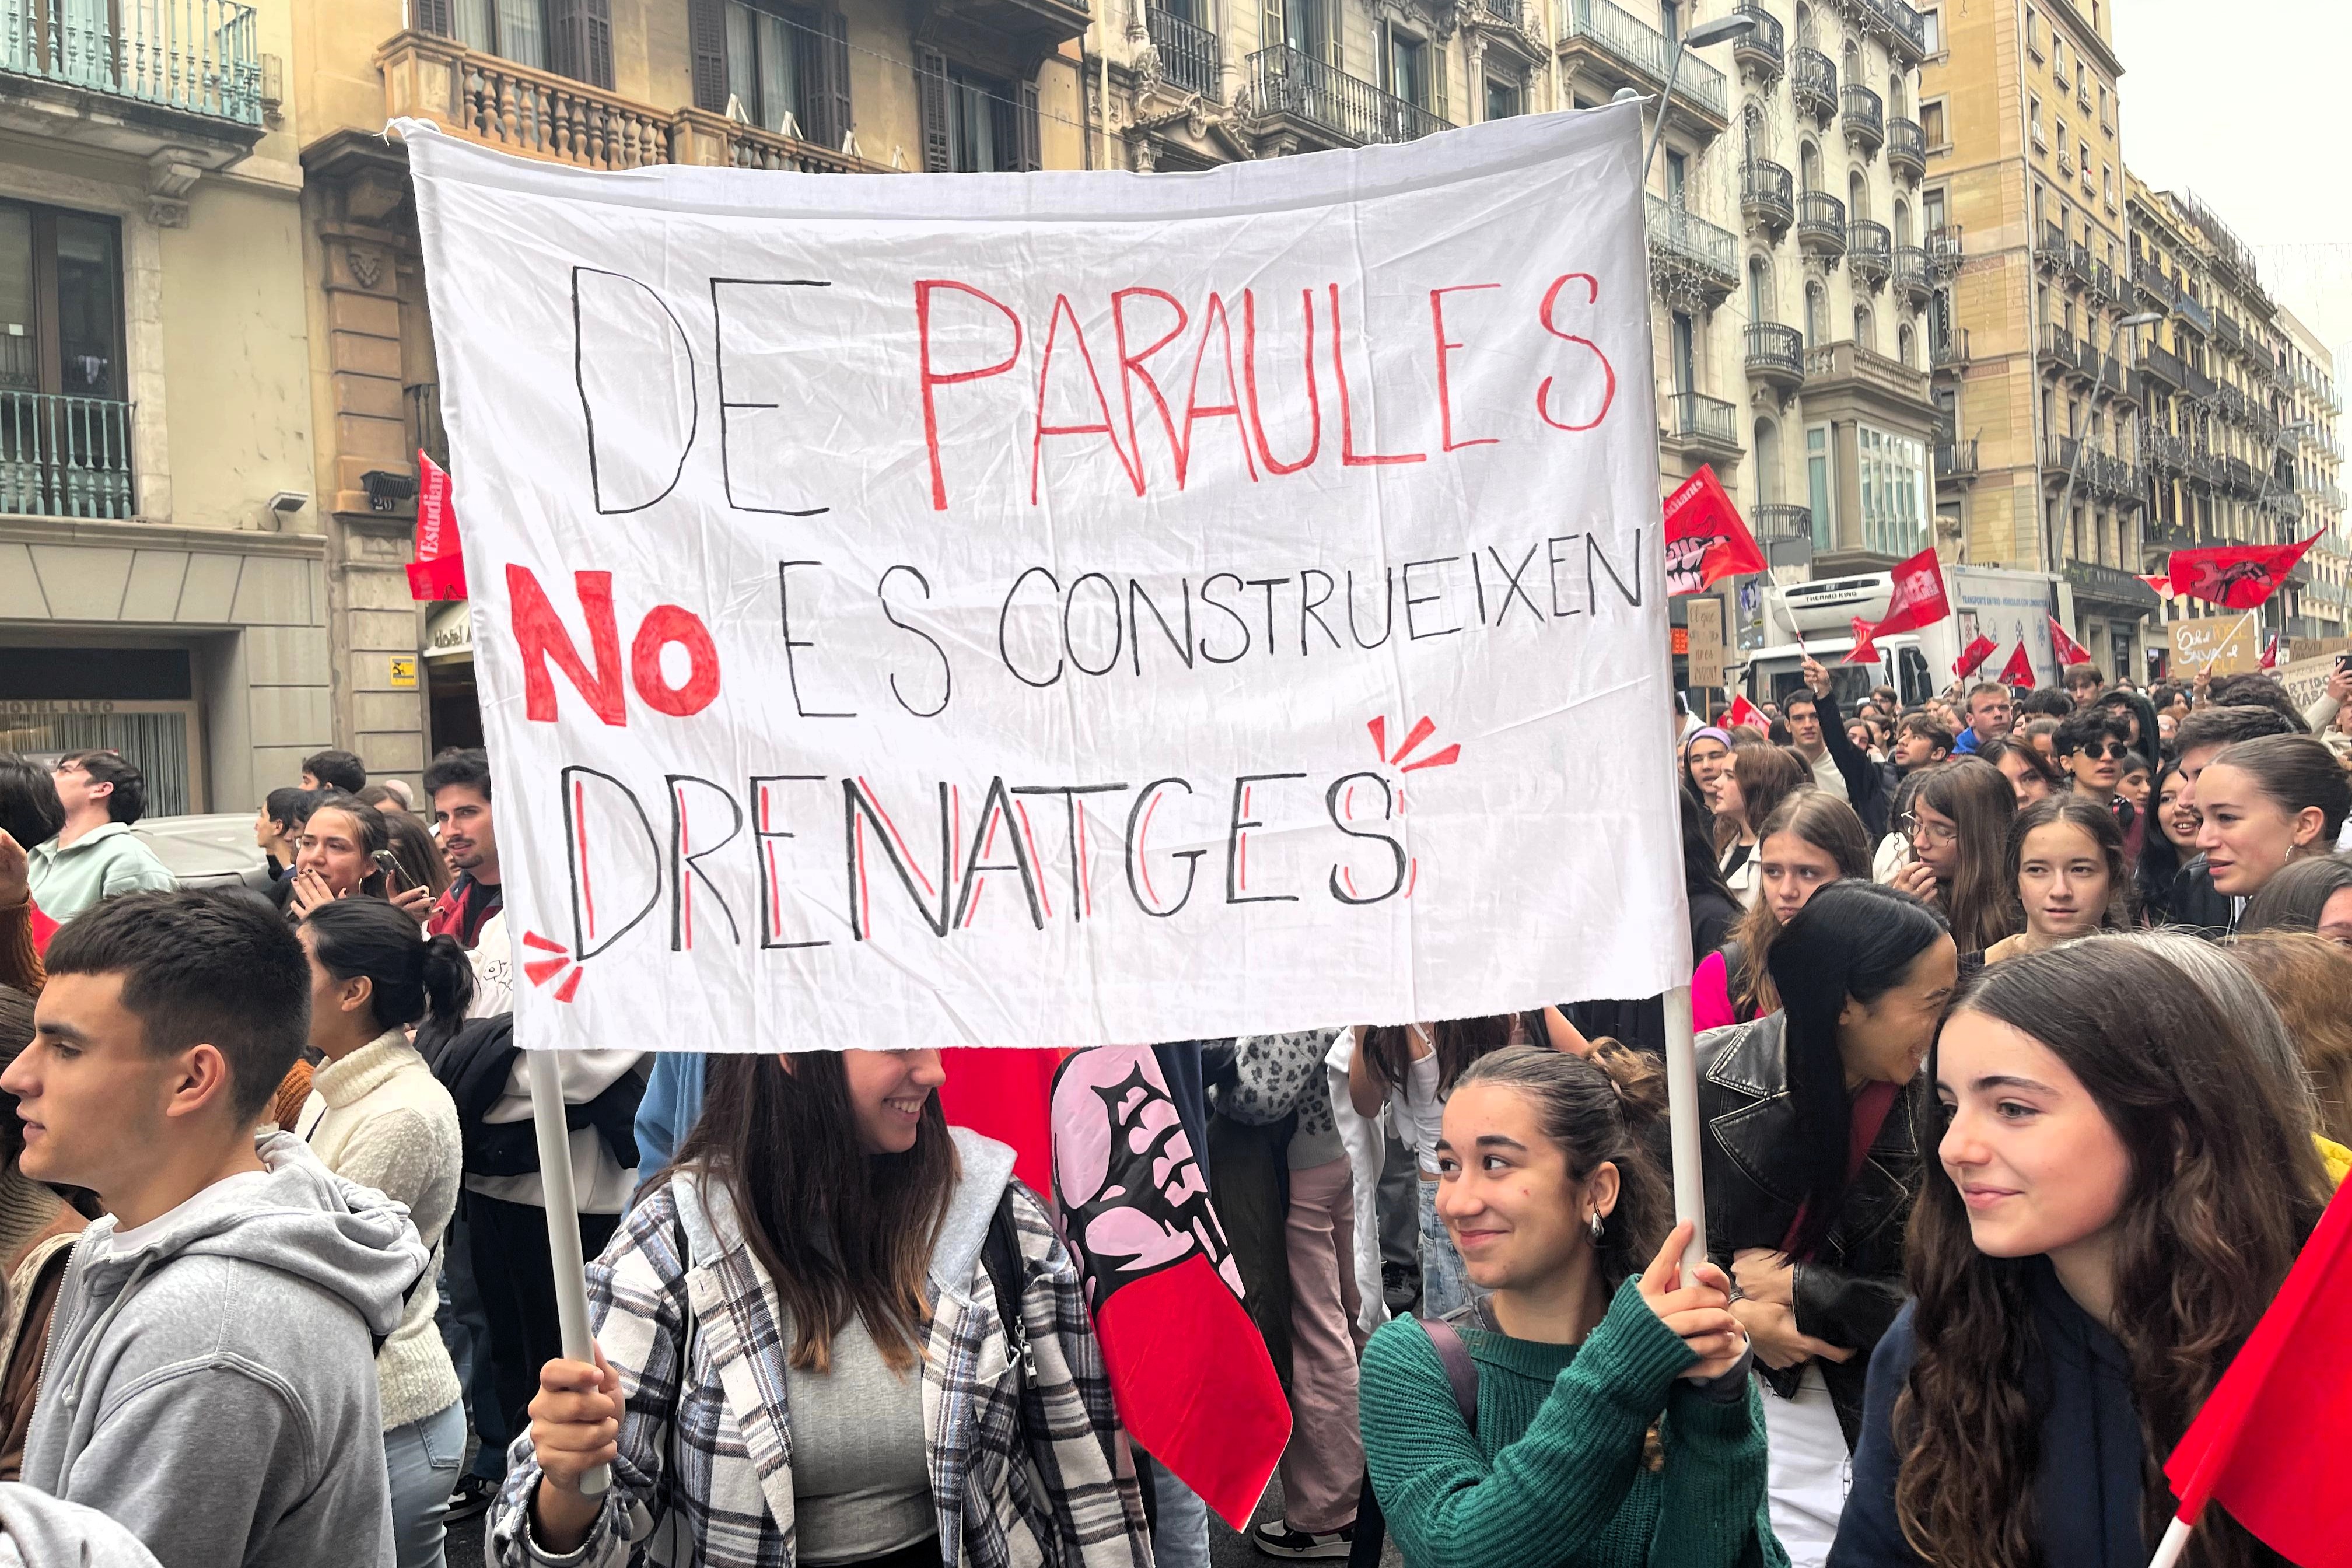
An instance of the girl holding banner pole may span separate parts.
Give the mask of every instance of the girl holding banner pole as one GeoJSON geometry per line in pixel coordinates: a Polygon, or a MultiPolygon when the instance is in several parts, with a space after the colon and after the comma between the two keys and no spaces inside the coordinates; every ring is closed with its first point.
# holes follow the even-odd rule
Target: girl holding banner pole
{"type": "Polygon", "coordinates": [[[492,1527],[495,1560],[508,1568],[554,1562],[617,1568],[642,1546],[656,1563],[730,1568],[848,1563],[911,1568],[954,1561],[1045,1561],[1069,1568],[1144,1568],[1149,1531],[1075,1265],[1037,1196],[1014,1179],[1010,1148],[947,1125],[935,1091],[945,1077],[937,1050],[713,1056],[704,1109],[670,1168],[647,1187],[587,1277],[595,1362],[549,1361],[492,1527]],[[599,1496],[593,1472],[608,1464],[612,1485],[599,1496]],[[938,1476],[958,1479],[952,1495],[933,1494],[938,1476]]]}
{"type": "MultiPolygon", "coordinates": [[[[1942,1128],[1911,1226],[1907,1278],[1915,1294],[1874,1355],[1853,1497],[1830,1562],[1832,1568],[2021,1568],[2030,1563],[2139,1568],[2166,1530],[2175,1500],[2158,1470],[2281,1285],[2330,1193],[2315,1139],[2312,1098],[2277,1016],[2248,974],[2218,951],[2185,934],[2147,933],[2087,939],[1986,969],[1942,1029],[1934,1072],[1942,1128]]],[[[2216,1507],[2208,1507],[2188,1552],[2199,1568],[2239,1568],[2280,1562],[2216,1507]]]]}
{"type": "Polygon", "coordinates": [[[1902,1303],[1901,1245],[1918,1163],[1916,1132],[1927,1111],[1920,1070],[1958,979],[1958,954],[1940,916],[1916,899],[1874,883],[1849,879],[1822,889],[1787,923],[1768,959],[1780,1009],[1750,1024],[1709,1032],[1696,1040],[1709,1252],[1733,1274],[1738,1315],[1754,1344],[1769,1434],[1772,1527],[1795,1564],[1821,1563],[1837,1527],[1851,1449],[1860,1432],[1867,1360],[1902,1303]]]}

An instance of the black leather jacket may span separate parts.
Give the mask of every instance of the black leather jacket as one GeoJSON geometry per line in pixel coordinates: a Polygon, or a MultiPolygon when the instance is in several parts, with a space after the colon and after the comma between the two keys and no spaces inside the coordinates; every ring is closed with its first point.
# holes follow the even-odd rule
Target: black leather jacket
{"type": "MultiPolygon", "coordinates": [[[[1869,1359],[1906,1300],[1902,1273],[1903,1239],[1921,1166],[1918,1134],[1928,1124],[1924,1075],[1897,1098],[1812,1259],[1796,1263],[1792,1293],[1798,1331],[1855,1352],[1847,1362],[1819,1363],[1851,1450],[1859,1438],[1869,1359]]],[[[1784,1013],[1775,1012],[1753,1022],[1706,1031],[1696,1039],[1709,1254],[1728,1272],[1734,1253],[1746,1247],[1781,1248],[1802,1202],[1801,1180],[1791,1159],[1796,1117],[1787,1089],[1784,1013]]],[[[1782,1395],[1794,1394],[1802,1367],[1774,1371],[1759,1363],[1759,1373],[1782,1395]]]]}

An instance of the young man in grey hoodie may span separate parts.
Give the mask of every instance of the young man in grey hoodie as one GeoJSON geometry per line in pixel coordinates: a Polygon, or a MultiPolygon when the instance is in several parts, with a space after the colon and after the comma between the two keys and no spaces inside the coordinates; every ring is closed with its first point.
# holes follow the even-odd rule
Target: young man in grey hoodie
{"type": "Polygon", "coordinates": [[[373,1355],[428,1261],[403,1207],[328,1172],[296,1138],[254,1131],[306,1038],[311,974],[303,949],[267,904],[234,893],[135,892],[107,900],[60,931],[49,949],[34,1041],[0,1079],[21,1100],[26,1175],[93,1189],[108,1212],[78,1242],[55,1306],[22,1479],[53,1496],[89,1506],[127,1526],[166,1568],[389,1568],[394,1560],[373,1355]]]}

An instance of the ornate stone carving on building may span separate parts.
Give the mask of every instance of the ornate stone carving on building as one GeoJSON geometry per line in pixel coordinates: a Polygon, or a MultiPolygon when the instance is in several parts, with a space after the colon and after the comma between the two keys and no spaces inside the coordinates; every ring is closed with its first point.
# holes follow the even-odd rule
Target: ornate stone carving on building
{"type": "Polygon", "coordinates": [[[147,163],[148,218],[151,223],[163,227],[184,227],[187,225],[189,210],[188,195],[205,170],[198,154],[182,149],[167,148],[152,154],[147,163]]]}

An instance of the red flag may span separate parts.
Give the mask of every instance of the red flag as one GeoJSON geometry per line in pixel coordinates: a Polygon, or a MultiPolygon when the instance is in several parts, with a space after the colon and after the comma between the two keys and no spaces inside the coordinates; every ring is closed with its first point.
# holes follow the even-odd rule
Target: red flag
{"type": "Polygon", "coordinates": [[[2174,551],[2170,553],[2166,573],[2175,592],[2232,608],[2252,608],[2268,600],[2321,535],[2316,533],[2302,542],[2277,546],[2244,545],[2174,551]]]}
{"type": "Polygon", "coordinates": [[[1695,594],[1726,575],[1765,571],[1766,560],[1709,465],[1703,467],[1668,497],[1664,504],[1664,535],[1667,555],[1667,588],[1670,596],[1695,594]]]}
{"type": "Polygon", "coordinates": [[[2273,632],[2260,658],[2259,668],[2265,670],[2275,669],[2278,663],[2279,643],[2279,633],[2273,632]]]}
{"type": "Polygon", "coordinates": [[[459,539],[454,512],[449,475],[420,449],[417,455],[420,479],[416,506],[415,560],[406,567],[414,600],[465,599],[468,596],[459,539]]]}
{"type": "Polygon", "coordinates": [[[1988,637],[1979,633],[1962,650],[1952,669],[1956,679],[1965,679],[1979,668],[1981,665],[1997,648],[1997,643],[1988,637]]]}
{"type": "Polygon", "coordinates": [[[1998,679],[2003,684],[2012,687],[2030,687],[2034,684],[2035,679],[2024,641],[2021,638],[2019,645],[2001,670],[1998,679]]]}
{"type": "Polygon", "coordinates": [[[1891,572],[1893,584],[1889,610],[1874,629],[1879,636],[1910,630],[1939,621],[1951,613],[1941,574],[1939,559],[1932,546],[1896,564],[1891,572]]]}
{"type": "Polygon", "coordinates": [[[1241,1277],[1209,1196],[1206,1172],[1192,1148],[1150,1047],[1105,1047],[1072,1053],[1061,1065],[1053,1085],[1055,1192],[1068,1244],[1085,1285],[1120,1416],[1135,1441],[1187,1484],[1237,1531],[1246,1526],[1290,1435],[1289,1407],[1261,1335],[1243,1306],[1241,1277]]]}
{"type": "Polygon", "coordinates": [[[2173,592],[2168,575],[2159,574],[2140,574],[2140,579],[2149,586],[2160,597],[2171,597],[2173,592]]]}
{"type": "Polygon", "coordinates": [[[2065,666],[2094,662],[2090,651],[2075,641],[2054,616],[2047,616],[2054,653],[2062,670],[2065,666]]]}
{"type": "Polygon", "coordinates": [[[1051,1092],[1054,1075],[1066,1051],[1054,1047],[950,1047],[941,1053],[946,1079],[939,1090],[943,1113],[950,1125],[964,1127],[1013,1147],[1015,1153],[1015,1174],[1038,1194],[1052,1192],[1051,1092]]]}
{"type": "Polygon", "coordinates": [[[1766,715],[1743,695],[1736,695],[1724,718],[1728,727],[1750,727],[1761,731],[1769,731],[1770,721],[1766,715]]]}
{"type": "Polygon", "coordinates": [[[1876,664],[1881,658],[1874,641],[1874,629],[1870,623],[1859,617],[1853,617],[1852,625],[1854,646],[1842,662],[1876,664]]]}
{"type": "Polygon", "coordinates": [[[2342,1435],[2352,1423],[2352,1183],[2337,1192],[2269,1307],[2168,1460],[2165,1472],[2179,1500],[2177,1519],[2192,1524],[2209,1498],[2220,1501],[2242,1526],[2301,1568],[2352,1568],[2352,1487],[2344,1484],[2342,1435]]]}

